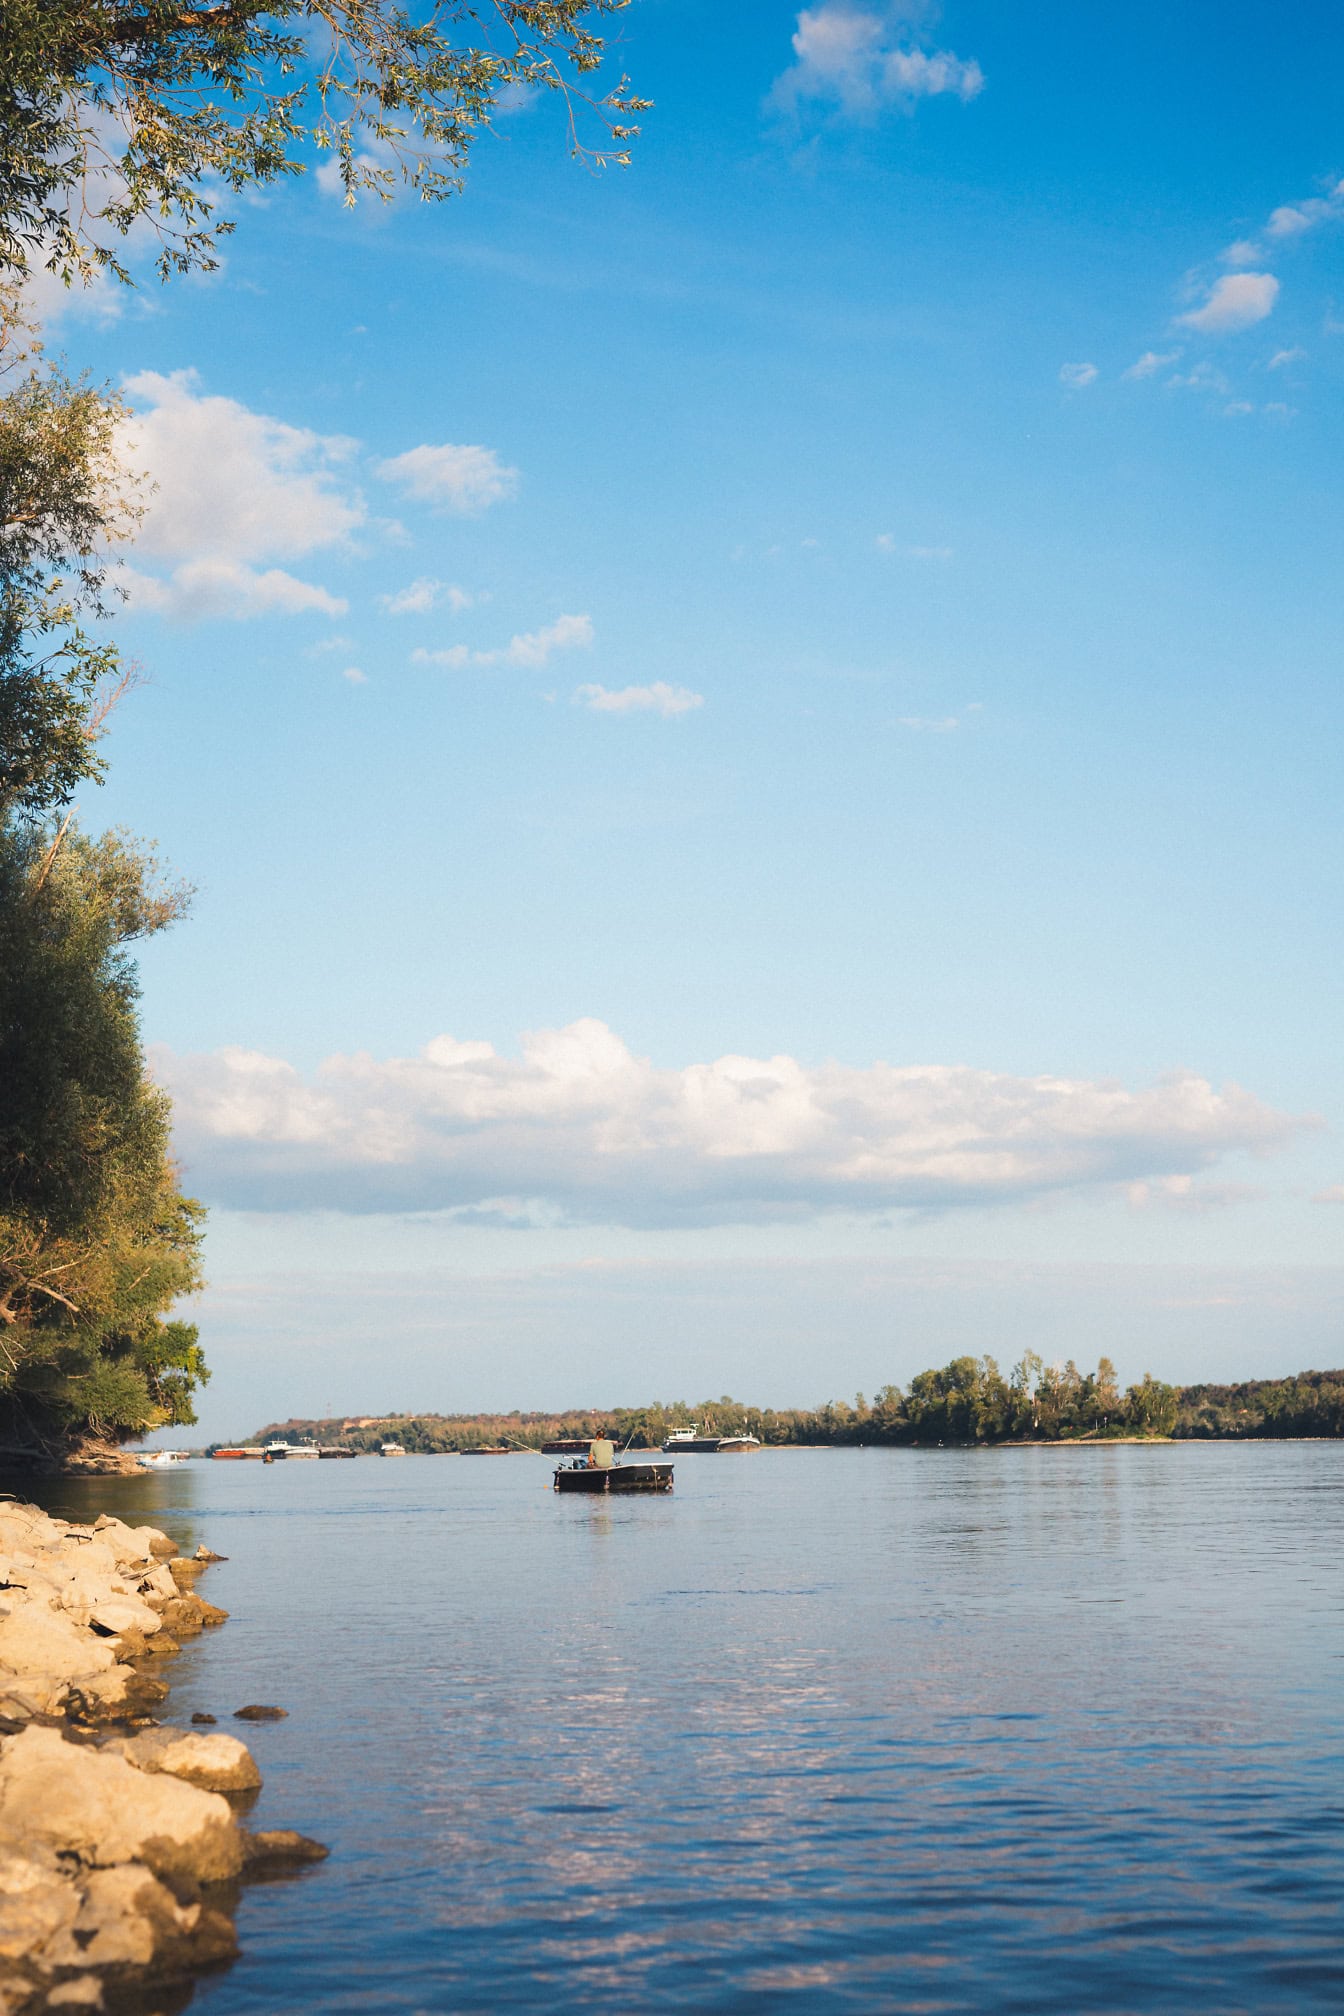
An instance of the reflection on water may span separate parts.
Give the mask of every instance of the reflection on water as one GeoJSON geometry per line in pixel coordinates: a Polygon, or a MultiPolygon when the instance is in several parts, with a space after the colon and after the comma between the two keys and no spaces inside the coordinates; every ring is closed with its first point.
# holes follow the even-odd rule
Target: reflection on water
{"type": "Polygon", "coordinates": [[[125,1482],[49,1486],[45,1502],[78,1517],[101,1505],[165,1525],[187,1549],[203,1538],[229,1557],[205,1586],[233,1617],[176,1661],[173,1716],[275,1699],[291,1719],[248,1730],[267,1779],[254,1824],[296,1826],[333,1844],[333,1859],[302,1882],[248,1892],[240,1917],[243,1963],[198,1989],[194,2009],[226,2012],[531,2010],[566,1992],[602,2009],[1013,2011],[1294,2011],[1340,2007],[1344,1812],[1340,1780],[1344,1446],[1304,1444],[1074,1451],[780,1452],[730,1464],[684,1457],[670,1499],[555,1498],[545,1461],[190,1466],[125,1482]]]}

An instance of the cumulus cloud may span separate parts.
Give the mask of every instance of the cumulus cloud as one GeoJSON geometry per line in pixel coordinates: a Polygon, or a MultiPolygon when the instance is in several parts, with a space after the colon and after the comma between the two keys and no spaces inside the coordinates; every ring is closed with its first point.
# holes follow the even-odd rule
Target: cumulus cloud
{"type": "Polygon", "coordinates": [[[1267,369],[1272,371],[1284,368],[1305,359],[1307,352],[1299,346],[1281,349],[1273,354],[1268,361],[1267,369]]]}
{"type": "Polygon", "coordinates": [[[1122,377],[1127,381],[1139,381],[1149,377],[1177,362],[1183,353],[1178,349],[1162,353],[1148,350],[1123,372],[1122,377]]]}
{"type": "Polygon", "coordinates": [[[448,444],[423,444],[379,463],[376,472],[380,479],[396,486],[415,499],[460,515],[476,515],[493,505],[512,497],[518,488],[519,470],[504,465],[494,450],[482,446],[448,444]]]}
{"type": "Polygon", "coordinates": [[[439,608],[446,608],[454,614],[470,609],[476,599],[461,587],[428,577],[419,577],[402,590],[379,597],[381,607],[390,615],[427,614],[439,608]]]}
{"type": "Polygon", "coordinates": [[[1219,335],[1235,332],[1264,320],[1273,310],[1281,286],[1276,276],[1263,272],[1240,272],[1222,275],[1213,285],[1205,302],[1198,308],[1178,317],[1179,322],[1206,335],[1219,335]]]}
{"type": "Polygon", "coordinates": [[[151,612],[183,624],[212,619],[246,620],[265,616],[319,613],[336,617],[348,611],[346,600],[277,568],[260,571],[228,559],[208,558],[183,563],[167,577],[149,576],[127,565],[118,574],[131,610],[151,612]]]}
{"type": "Polygon", "coordinates": [[[1136,1092],[1108,1081],[1013,1076],[962,1066],[808,1066],[789,1056],[723,1058],[669,1070],[636,1056],[602,1021],[586,1019],[523,1037],[520,1057],[501,1056],[489,1043],[438,1036],[415,1057],[378,1060],[365,1053],[331,1057],[309,1078],[282,1059],[235,1047],[193,1057],[157,1052],[154,1068],[175,1097],[178,1147],[193,1185],[221,1203],[265,1211],[328,1209],[352,1212],[531,1209],[574,1221],[654,1225],[801,1217],[828,1210],[932,1209],[1022,1200],[1050,1193],[1198,1175],[1234,1152],[1274,1150],[1306,1122],[1270,1108],[1244,1090],[1178,1072],[1136,1092]]]}
{"type": "Polygon", "coordinates": [[[193,370],[166,375],[147,371],[125,381],[137,411],[120,428],[120,452],[127,469],[148,477],[144,516],[133,539],[136,561],[160,562],[168,571],[152,576],[133,569],[126,580],[134,602],[184,621],[205,617],[345,611],[346,601],[267,563],[296,558],[345,541],[366,519],[363,501],[344,473],[355,444],[343,437],[322,436],[254,411],[230,398],[202,393],[193,370]]]}
{"type": "Polygon", "coordinates": [[[1062,365],[1058,374],[1060,382],[1069,389],[1080,390],[1086,388],[1095,382],[1099,375],[1099,367],[1093,362],[1075,362],[1062,365]]]}
{"type": "Polygon", "coordinates": [[[613,713],[654,712],[668,719],[704,706],[704,697],[687,688],[658,681],[646,686],[633,685],[620,689],[609,689],[599,684],[587,684],[579,686],[572,697],[574,702],[592,711],[613,713]]]}
{"type": "Polygon", "coordinates": [[[775,81],[769,100],[776,109],[797,113],[806,104],[826,105],[849,117],[870,118],[889,105],[910,110],[919,99],[948,94],[969,102],[983,89],[985,78],[977,61],[963,61],[949,51],[923,49],[907,9],[900,6],[863,7],[844,0],[827,0],[827,4],[800,11],[792,41],[794,61],[775,81]]]}
{"type": "MultiPolygon", "coordinates": [[[[1320,225],[1344,217],[1344,180],[1339,180],[1325,190],[1324,194],[1277,206],[1271,213],[1263,228],[1263,237],[1281,244],[1298,238],[1320,225]]],[[[1242,238],[1229,245],[1220,256],[1224,264],[1235,266],[1247,266],[1260,263],[1266,255],[1262,243],[1254,238],[1242,238]]]]}
{"type": "Polygon", "coordinates": [[[555,652],[590,647],[595,636],[591,617],[586,614],[561,614],[554,622],[534,632],[515,634],[506,646],[490,649],[473,649],[461,644],[437,650],[418,648],[412,653],[412,662],[450,668],[506,666],[535,669],[544,667],[555,652]]]}

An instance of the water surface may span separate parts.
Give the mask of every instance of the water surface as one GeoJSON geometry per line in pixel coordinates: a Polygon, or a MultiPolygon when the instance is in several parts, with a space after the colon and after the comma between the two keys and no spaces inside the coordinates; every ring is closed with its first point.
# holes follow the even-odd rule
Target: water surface
{"type": "Polygon", "coordinates": [[[232,1618],[174,1661],[171,1719],[274,1700],[290,1719],[245,1730],[267,1780],[253,1824],[296,1826],[332,1845],[332,1860],[298,1881],[249,1890],[239,1917],[243,1961],[197,1989],[193,2011],[535,2011],[570,1995],[599,2010],[1299,2012],[1344,2004],[1344,1600],[1344,1446],[1294,1444],[961,1451],[806,1451],[679,1459],[672,1497],[599,1501],[552,1494],[546,1459],[416,1458],[266,1466],[200,1463],[140,1480],[47,1487],[44,1502],[75,1517],[103,1505],[229,1555],[201,1586],[232,1618]]]}

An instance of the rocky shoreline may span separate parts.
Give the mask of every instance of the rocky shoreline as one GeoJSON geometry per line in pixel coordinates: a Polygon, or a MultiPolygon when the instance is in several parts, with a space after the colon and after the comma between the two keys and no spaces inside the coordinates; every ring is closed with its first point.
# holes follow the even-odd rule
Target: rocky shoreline
{"type": "MultiPolygon", "coordinates": [[[[240,1883],[279,1865],[322,1859],[325,1849],[289,1831],[252,1832],[241,1820],[262,1780],[245,1744],[227,1734],[161,1727],[154,1716],[169,1692],[160,1672],[183,1638],[224,1622],[227,1615],[197,1594],[196,1579],[215,1557],[203,1548],[186,1560],[159,1530],[104,1516],[85,1526],[49,1516],[34,1506],[0,1500],[0,2016],[69,2009],[104,2010],[230,1962],[238,1953],[233,1918],[240,1883]]],[[[251,1719],[282,1712],[251,1709],[251,1719]]]]}

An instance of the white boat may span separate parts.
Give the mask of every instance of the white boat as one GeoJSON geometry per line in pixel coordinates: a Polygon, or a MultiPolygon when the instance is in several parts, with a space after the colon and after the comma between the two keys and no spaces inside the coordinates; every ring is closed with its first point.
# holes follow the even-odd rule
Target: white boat
{"type": "Polygon", "coordinates": [[[693,1422],[689,1429],[673,1431],[668,1434],[662,1445],[663,1451],[669,1453],[716,1453],[721,1439],[714,1433],[698,1433],[697,1424],[693,1422]]]}
{"type": "Polygon", "coordinates": [[[183,1450],[158,1450],[137,1453],[136,1460],[139,1465],[147,1469],[167,1468],[190,1459],[190,1452],[183,1450]]]}
{"type": "Polygon", "coordinates": [[[321,1451],[317,1443],[309,1441],[290,1445],[287,1450],[287,1460],[307,1459],[318,1460],[321,1451]]]}
{"type": "Polygon", "coordinates": [[[733,1434],[721,1436],[711,1432],[699,1433],[694,1422],[689,1429],[670,1432],[662,1444],[663,1451],[670,1453],[741,1453],[758,1449],[762,1446],[758,1438],[750,1434],[733,1434]]]}
{"type": "Polygon", "coordinates": [[[408,1453],[400,1443],[394,1441],[381,1444],[379,1452],[381,1457],[399,1457],[404,1456],[408,1453]]]}

